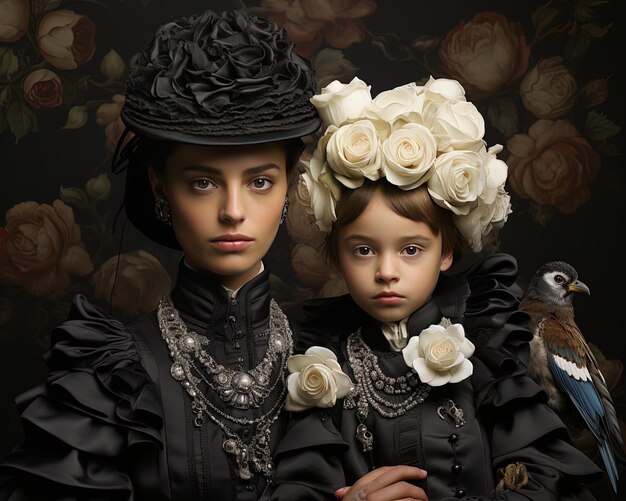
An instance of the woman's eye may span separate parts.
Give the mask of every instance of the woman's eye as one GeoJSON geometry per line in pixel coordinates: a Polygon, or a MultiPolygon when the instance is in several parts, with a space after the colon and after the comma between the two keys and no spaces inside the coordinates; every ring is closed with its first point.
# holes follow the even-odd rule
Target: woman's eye
{"type": "Polygon", "coordinates": [[[554,279],[556,283],[560,284],[564,282],[565,280],[563,276],[561,275],[555,275],[554,279]]]}
{"type": "Polygon", "coordinates": [[[420,252],[420,248],[419,247],[414,245],[410,245],[410,246],[405,247],[402,252],[403,253],[410,256],[414,256],[418,254],[420,252]]]}
{"type": "Polygon", "coordinates": [[[206,190],[210,189],[214,185],[209,179],[202,178],[198,179],[197,179],[192,182],[192,187],[199,190],[206,190]]]}
{"type": "Polygon", "coordinates": [[[265,191],[269,190],[272,186],[273,184],[271,180],[267,178],[255,178],[251,183],[252,188],[258,191],[265,191]]]}

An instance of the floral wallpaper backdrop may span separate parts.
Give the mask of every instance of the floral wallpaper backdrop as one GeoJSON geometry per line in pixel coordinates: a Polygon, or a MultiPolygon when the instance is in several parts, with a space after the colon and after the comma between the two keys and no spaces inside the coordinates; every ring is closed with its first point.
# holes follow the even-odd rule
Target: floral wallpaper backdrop
{"type": "MultiPolygon", "coordinates": [[[[620,418],[626,419],[626,386],[622,368],[626,350],[614,318],[623,306],[622,284],[626,281],[618,237],[624,226],[624,103],[625,73],[619,57],[626,26],[614,0],[449,1],[427,4],[413,0],[262,0],[258,1],[77,0],[0,0],[0,430],[0,457],[22,437],[13,397],[43,380],[46,370],[40,356],[48,348],[50,329],[65,319],[73,294],[82,293],[122,318],[150,311],[171,286],[179,255],[149,242],[119,213],[124,179],[110,173],[110,158],[123,127],[119,117],[129,63],[159,25],[176,17],[203,11],[245,7],[284,26],[300,53],[312,60],[320,88],[335,79],[347,82],[357,75],[372,86],[372,94],[412,81],[422,84],[431,76],[458,79],[485,118],[487,142],[505,147],[500,156],[509,166],[508,190],[514,207],[509,221],[489,250],[507,251],[518,258],[522,280],[527,280],[541,263],[560,258],[572,264],[593,293],[576,301],[576,319],[596,351],[612,391],[620,418]]],[[[322,261],[323,239],[303,205],[292,203],[285,223],[267,260],[277,297],[286,309],[307,297],[335,295],[346,291],[340,276],[322,261]]],[[[290,194],[293,201],[306,196],[295,183],[290,194]]],[[[310,137],[304,156],[311,155],[315,138],[310,137]]],[[[593,455],[591,442],[577,444],[593,455]]]]}

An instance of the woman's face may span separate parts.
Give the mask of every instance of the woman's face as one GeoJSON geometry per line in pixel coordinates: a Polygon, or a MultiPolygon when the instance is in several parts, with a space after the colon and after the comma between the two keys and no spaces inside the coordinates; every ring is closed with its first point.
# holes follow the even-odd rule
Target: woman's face
{"type": "Polygon", "coordinates": [[[228,147],[204,146],[179,144],[174,147],[166,162],[165,177],[157,176],[154,170],[150,168],[150,178],[155,197],[164,198],[169,202],[174,233],[183,250],[186,261],[192,268],[204,270],[214,274],[222,285],[235,290],[260,272],[261,260],[269,249],[277,233],[288,187],[285,150],[280,143],[269,143],[262,145],[228,147]]]}
{"type": "Polygon", "coordinates": [[[361,215],[351,223],[341,228],[337,238],[339,265],[350,294],[355,301],[366,313],[381,322],[395,322],[407,317],[426,303],[432,295],[441,271],[447,270],[452,265],[452,254],[442,254],[442,236],[433,234],[427,224],[403,217],[392,210],[380,195],[375,195],[361,215]]]}

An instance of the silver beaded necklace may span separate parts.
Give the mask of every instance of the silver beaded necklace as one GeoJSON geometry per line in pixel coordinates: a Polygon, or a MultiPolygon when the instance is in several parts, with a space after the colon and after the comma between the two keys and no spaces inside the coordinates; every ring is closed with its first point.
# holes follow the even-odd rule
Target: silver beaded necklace
{"type": "Polygon", "coordinates": [[[160,302],[156,312],[162,337],[166,341],[173,361],[170,372],[173,378],[178,381],[192,399],[192,409],[196,416],[194,420],[195,426],[202,427],[205,415],[221,428],[225,436],[222,449],[235,457],[241,479],[247,480],[252,477],[251,469],[267,477],[273,475],[273,465],[270,448],[270,428],[280,415],[286,395],[287,360],[293,352],[293,342],[288,320],[273,298],[270,303],[269,339],[266,354],[258,365],[248,371],[227,368],[217,362],[202,348],[209,343],[207,338],[187,328],[167,295],[160,302]],[[280,381],[283,389],[270,411],[254,419],[234,417],[215,406],[206,396],[200,385],[204,383],[216,393],[225,405],[240,409],[259,408],[280,381]],[[227,425],[227,421],[241,425],[254,425],[255,432],[249,440],[245,441],[227,425]],[[278,365],[278,370],[272,382],[272,372],[278,365]]]}
{"type": "Polygon", "coordinates": [[[373,435],[365,423],[370,407],[383,417],[389,419],[401,416],[419,404],[424,402],[430,391],[430,386],[420,382],[418,377],[409,369],[405,375],[397,377],[390,377],[383,372],[378,363],[378,358],[367,345],[362,338],[360,329],[350,335],[347,342],[348,361],[356,382],[353,389],[344,400],[344,409],[357,409],[357,417],[360,423],[357,427],[356,436],[361,443],[364,452],[373,451],[373,435]],[[397,397],[406,395],[405,399],[398,401],[392,401],[386,398],[384,394],[397,397]]]}

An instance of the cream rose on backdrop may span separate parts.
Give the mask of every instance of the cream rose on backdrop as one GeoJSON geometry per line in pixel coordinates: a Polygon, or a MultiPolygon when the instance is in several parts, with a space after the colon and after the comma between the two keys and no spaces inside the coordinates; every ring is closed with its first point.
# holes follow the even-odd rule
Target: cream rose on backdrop
{"type": "Polygon", "coordinates": [[[313,208],[309,190],[307,189],[305,180],[300,177],[297,182],[290,188],[288,196],[292,202],[287,213],[285,224],[288,233],[295,242],[304,244],[314,248],[319,249],[323,246],[325,238],[324,233],[319,230],[315,223],[315,212],[313,208]]]}
{"type": "Polygon", "coordinates": [[[320,286],[326,282],[330,277],[329,270],[322,255],[317,249],[303,244],[296,244],[292,250],[291,259],[291,264],[295,274],[302,283],[309,286],[320,286]]]}
{"type": "Polygon", "coordinates": [[[451,151],[440,155],[435,162],[434,172],[428,182],[428,190],[435,203],[452,211],[457,215],[467,215],[478,198],[485,190],[487,175],[481,156],[477,153],[472,151],[451,151]]]}
{"type": "Polygon", "coordinates": [[[331,125],[327,131],[330,135],[326,148],[326,160],[334,172],[337,180],[345,186],[353,189],[361,186],[366,178],[374,181],[380,178],[383,165],[383,159],[380,142],[388,135],[388,126],[380,121],[376,122],[369,120],[360,120],[336,129],[331,125]]]}
{"type": "Polygon", "coordinates": [[[576,81],[570,72],[565,68],[562,57],[556,56],[541,61],[525,75],[520,84],[520,94],[525,107],[538,118],[551,119],[562,116],[570,110],[573,105],[577,87],[576,81]]]}
{"type": "Polygon", "coordinates": [[[415,188],[426,182],[432,174],[434,164],[437,153],[437,146],[434,138],[429,129],[419,124],[409,123],[394,131],[383,143],[382,148],[384,159],[384,175],[392,183],[406,190],[415,188]]]}
{"type": "Polygon", "coordinates": [[[37,38],[42,56],[53,66],[59,69],[68,70],[74,69],[90,60],[95,53],[95,25],[87,16],[78,14],[70,10],[53,10],[44,15],[37,26],[37,38]]]}
{"type": "Polygon", "coordinates": [[[6,212],[6,226],[0,229],[0,280],[22,286],[27,293],[37,296],[46,296],[58,291],[64,291],[70,284],[70,275],[87,276],[93,269],[92,261],[82,242],[80,228],[76,222],[72,208],[59,200],[55,200],[52,205],[36,203],[32,201],[19,203],[6,212]]]}
{"type": "Polygon", "coordinates": [[[106,301],[112,300],[113,306],[131,314],[142,313],[148,313],[154,310],[163,296],[169,293],[172,283],[170,276],[157,258],[145,250],[135,250],[109,259],[95,272],[92,278],[92,282],[96,296],[106,301]]]}
{"type": "Polygon", "coordinates": [[[510,22],[503,15],[492,12],[484,12],[476,15],[468,22],[463,21],[446,35],[441,44],[439,54],[442,66],[447,73],[465,85],[469,95],[476,99],[481,99],[491,95],[508,83],[522,76],[527,71],[530,52],[521,25],[516,22],[510,22]]]}
{"type": "Polygon", "coordinates": [[[318,346],[314,346],[307,349],[303,355],[294,355],[289,358],[288,363],[289,376],[287,380],[288,394],[284,408],[289,411],[300,411],[315,407],[328,408],[334,406],[338,398],[343,398],[351,391],[353,384],[349,377],[342,371],[335,354],[329,349],[318,346]]]}
{"type": "Polygon", "coordinates": [[[588,200],[590,195],[589,183],[595,178],[599,171],[601,162],[600,156],[568,120],[539,120],[532,125],[527,134],[516,134],[508,140],[507,145],[510,155],[507,159],[510,174],[509,178],[510,186],[521,198],[530,199],[540,205],[553,206],[566,214],[570,214],[588,200]]]}
{"type": "Polygon", "coordinates": [[[311,103],[315,106],[323,122],[326,127],[333,125],[338,127],[347,120],[351,118],[360,117],[366,107],[371,101],[370,87],[361,80],[356,77],[349,83],[345,84],[335,80],[322,89],[320,93],[315,95],[310,99],[311,103]]]}
{"type": "Polygon", "coordinates": [[[29,25],[30,15],[30,0],[0,0],[0,42],[5,43],[12,43],[17,41],[25,35],[29,25]]]}
{"type": "Polygon", "coordinates": [[[467,359],[473,354],[475,347],[465,336],[464,327],[460,324],[451,324],[445,318],[440,325],[432,325],[416,336],[411,337],[407,345],[402,351],[405,363],[417,373],[421,382],[433,386],[441,386],[447,383],[457,383],[469,377],[473,372],[473,364],[467,359]]]}

